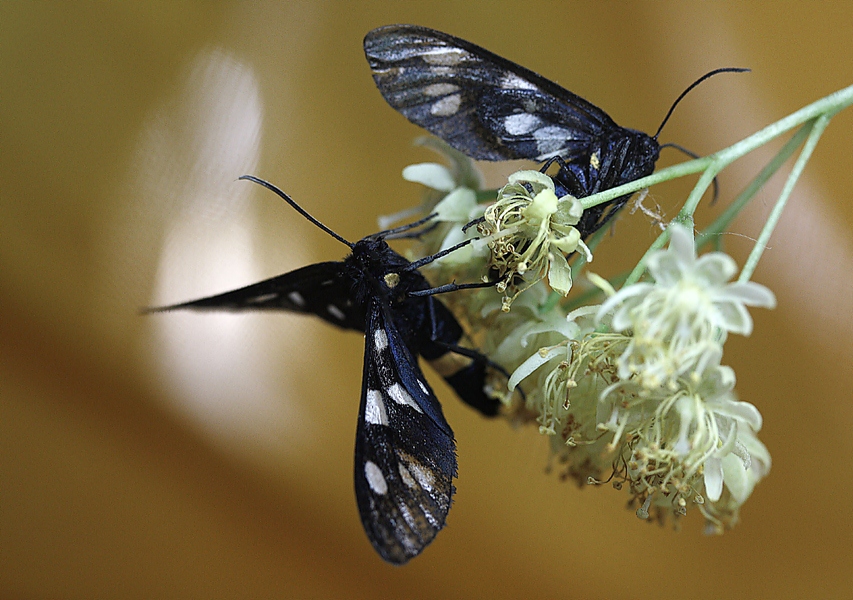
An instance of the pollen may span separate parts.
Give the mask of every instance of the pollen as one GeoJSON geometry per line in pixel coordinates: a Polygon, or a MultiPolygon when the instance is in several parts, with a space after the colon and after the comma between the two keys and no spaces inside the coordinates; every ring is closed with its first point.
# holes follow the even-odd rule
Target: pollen
{"type": "Polygon", "coordinates": [[[399,284],[400,280],[400,275],[397,273],[387,273],[383,278],[385,282],[389,289],[393,289],[399,284]]]}

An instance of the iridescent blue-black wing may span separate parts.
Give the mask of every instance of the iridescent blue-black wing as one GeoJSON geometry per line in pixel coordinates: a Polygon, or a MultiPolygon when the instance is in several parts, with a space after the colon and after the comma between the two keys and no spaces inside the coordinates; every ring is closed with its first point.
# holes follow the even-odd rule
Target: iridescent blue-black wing
{"type": "Polygon", "coordinates": [[[363,382],[355,448],[355,488],[360,516],[367,535],[377,552],[388,562],[401,565],[419,554],[444,526],[454,490],[452,480],[456,473],[455,444],[452,431],[444,417],[438,400],[425,379],[412,352],[408,348],[394,321],[393,313],[374,299],[367,310],[363,382]]]}
{"type": "Polygon", "coordinates": [[[604,111],[544,77],[471,43],[442,32],[411,25],[391,25],[372,30],[364,39],[364,49],[377,86],[388,103],[412,122],[436,135],[458,150],[475,159],[494,160],[525,159],[543,160],[557,155],[568,162],[589,155],[591,142],[610,131],[621,129],[604,111]]]}

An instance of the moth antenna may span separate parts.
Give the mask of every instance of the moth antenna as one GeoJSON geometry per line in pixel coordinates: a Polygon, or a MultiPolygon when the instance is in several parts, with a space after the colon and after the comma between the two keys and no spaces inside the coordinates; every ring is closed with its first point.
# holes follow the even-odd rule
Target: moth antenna
{"type": "Polygon", "coordinates": [[[248,180],[264,187],[274,192],[284,200],[300,214],[316,226],[324,231],[337,240],[353,249],[355,245],[344,238],[322,223],[311,215],[300,206],[288,195],[276,186],[260,178],[250,175],[244,175],[237,178],[240,180],[248,180]]]}
{"type": "Polygon", "coordinates": [[[423,225],[436,218],[439,213],[432,213],[414,222],[393,228],[384,230],[373,235],[385,239],[400,239],[410,237],[416,237],[436,227],[439,223],[437,222],[427,228],[423,231],[412,234],[411,230],[415,229],[423,225]]]}
{"type": "Polygon", "coordinates": [[[745,68],[738,68],[729,67],[725,68],[718,68],[707,73],[695,81],[683,91],[673,103],[654,136],[653,139],[657,140],[658,137],[663,128],[671,116],[674,110],[679,103],[687,94],[701,83],[713,76],[722,73],[730,72],[733,73],[748,72],[752,70],[745,68]]]}

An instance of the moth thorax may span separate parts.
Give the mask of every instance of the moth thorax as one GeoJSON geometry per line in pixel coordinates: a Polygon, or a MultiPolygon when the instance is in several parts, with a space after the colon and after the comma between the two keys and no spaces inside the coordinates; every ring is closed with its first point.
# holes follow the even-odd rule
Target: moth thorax
{"type": "Polygon", "coordinates": [[[391,289],[395,288],[400,282],[400,275],[397,273],[387,273],[383,278],[388,288],[391,289]]]}

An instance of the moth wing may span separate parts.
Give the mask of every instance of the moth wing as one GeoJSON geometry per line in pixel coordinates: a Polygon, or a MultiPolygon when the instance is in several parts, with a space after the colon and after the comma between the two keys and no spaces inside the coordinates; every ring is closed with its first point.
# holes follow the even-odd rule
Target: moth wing
{"type": "Polygon", "coordinates": [[[557,154],[568,161],[588,154],[590,142],[607,131],[619,128],[604,111],[546,78],[469,42],[442,32],[411,25],[391,25],[372,30],[364,39],[364,49],[377,86],[388,103],[412,122],[426,129],[472,158],[487,160],[532,159],[542,160],[557,154]]]}
{"type": "Polygon", "coordinates": [[[454,490],[452,480],[456,473],[455,441],[437,399],[418,366],[417,359],[407,347],[390,314],[375,299],[368,310],[365,346],[363,381],[355,448],[355,488],[362,524],[374,548],[388,562],[401,565],[419,554],[444,526],[454,490]]]}
{"type": "Polygon", "coordinates": [[[364,310],[352,298],[354,282],[346,273],[343,262],[330,261],[314,264],[244,287],[227,292],[179,304],[149,309],[149,313],[184,309],[197,310],[225,310],[230,311],[275,310],[313,314],[339,327],[364,331],[364,310]]]}

